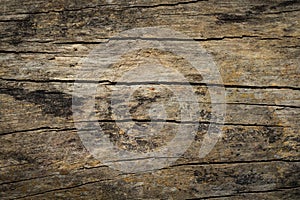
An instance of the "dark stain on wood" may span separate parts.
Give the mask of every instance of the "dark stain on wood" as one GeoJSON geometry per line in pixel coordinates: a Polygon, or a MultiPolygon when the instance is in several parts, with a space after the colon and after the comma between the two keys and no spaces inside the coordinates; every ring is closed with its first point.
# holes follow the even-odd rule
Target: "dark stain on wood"
{"type": "MultiPolygon", "coordinates": [[[[72,114],[72,95],[68,94],[58,91],[49,91],[41,90],[31,91],[21,88],[1,88],[0,90],[0,94],[6,94],[11,96],[20,101],[25,101],[36,104],[41,106],[42,110],[45,114],[49,114],[53,115],[57,117],[70,117],[72,114]]],[[[78,99],[78,103],[82,102],[80,101],[82,100],[78,99]]]]}

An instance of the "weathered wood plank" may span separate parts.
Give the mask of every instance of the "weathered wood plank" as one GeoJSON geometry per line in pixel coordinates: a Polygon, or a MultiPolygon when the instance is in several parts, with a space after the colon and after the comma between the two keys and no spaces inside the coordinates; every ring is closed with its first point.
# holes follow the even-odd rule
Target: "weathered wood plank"
{"type": "Polygon", "coordinates": [[[293,188],[299,184],[295,174],[299,173],[299,163],[291,163],[274,162],[270,163],[254,163],[226,165],[227,164],[207,165],[184,165],[138,175],[116,174],[106,168],[97,168],[76,170],[67,175],[63,174],[55,175],[50,179],[48,177],[13,183],[3,186],[7,193],[12,197],[45,198],[63,198],[66,196],[73,198],[84,198],[89,196],[91,191],[99,199],[107,199],[118,198],[122,199],[133,198],[137,195],[141,198],[167,198],[171,197],[176,198],[186,198],[222,196],[247,193],[253,191],[275,191],[281,188],[293,188]],[[16,190],[22,191],[26,191],[26,195],[16,192],[16,190]],[[294,175],[289,180],[285,177],[290,175],[294,175]],[[16,188],[10,191],[9,188],[16,188]],[[37,187],[37,182],[40,183],[37,187]]]}
{"type": "MultiPolygon", "coordinates": [[[[148,6],[130,5],[128,1],[120,5],[106,6],[87,6],[87,9],[79,9],[87,3],[83,3],[73,10],[63,9],[71,6],[67,1],[62,3],[54,3],[47,4],[43,3],[31,5],[23,11],[14,13],[24,13],[28,14],[23,21],[7,21],[0,24],[0,29],[5,30],[4,36],[13,40],[18,43],[21,40],[34,38],[52,40],[62,39],[68,41],[80,40],[87,41],[108,37],[117,32],[135,27],[156,26],[167,25],[179,31],[181,31],[195,38],[211,38],[237,35],[258,35],[270,38],[284,36],[300,36],[296,29],[300,26],[295,22],[299,13],[299,5],[297,1],[293,1],[282,5],[282,1],[276,2],[272,1],[266,2],[251,1],[247,3],[240,1],[227,1],[221,2],[215,1],[200,1],[196,3],[192,0],[190,4],[181,4],[177,5],[170,3],[169,7],[162,3],[161,6],[148,6]],[[288,25],[283,26],[279,23],[273,23],[279,20],[288,25]],[[47,9],[45,13],[42,12],[47,9]]],[[[16,5],[15,9],[24,6],[16,5]]]]}
{"type": "MultiPolygon", "coordinates": [[[[296,107],[300,106],[300,102],[299,91],[295,89],[277,88],[244,87],[234,86],[225,86],[226,96],[226,104],[253,104],[265,106],[292,107],[296,107]]],[[[71,96],[74,91],[74,83],[62,82],[34,82],[18,81],[14,80],[10,81],[5,81],[1,80],[0,82],[1,94],[9,95],[9,91],[18,90],[22,89],[28,92],[32,92],[40,90],[51,93],[60,92],[65,94],[66,98],[71,98],[71,96]]],[[[199,102],[206,103],[210,103],[209,95],[208,91],[207,86],[203,85],[192,85],[195,95],[197,95],[199,99],[199,102]]],[[[100,89],[106,91],[100,96],[105,96],[106,94],[110,96],[112,91],[116,90],[113,85],[107,82],[108,83],[99,84],[100,89]]],[[[145,84],[141,83],[135,85],[150,86],[152,84],[145,84]]],[[[170,83],[174,88],[179,83],[170,83]]],[[[157,86],[155,83],[151,86],[157,86]]],[[[20,102],[25,99],[19,99],[20,102]]],[[[165,84],[159,84],[163,86],[165,84]]],[[[166,84],[165,87],[169,87],[166,84]]],[[[22,93],[20,91],[20,96],[22,93]]],[[[96,94],[98,96],[101,94],[96,94]]]]}
{"type": "MultiPolygon", "coordinates": [[[[75,128],[69,130],[44,128],[39,130],[34,131],[13,133],[5,136],[1,136],[1,183],[12,182],[25,179],[31,179],[35,177],[52,174],[64,169],[67,171],[81,168],[87,165],[92,165],[89,167],[99,167],[103,165],[99,162],[91,157],[82,144],[75,128]]],[[[268,163],[274,161],[287,160],[297,160],[299,156],[296,131],[292,129],[275,128],[246,126],[232,126],[226,125],[223,129],[224,132],[222,137],[207,157],[199,159],[198,154],[202,139],[208,127],[207,125],[201,125],[198,132],[195,136],[195,140],[184,155],[175,163],[178,165],[184,165],[188,163],[205,163],[209,164],[218,163],[244,163],[261,162],[268,163]]],[[[99,123],[105,134],[110,135],[111,142],[120,147],[132,151],[144,151],[144,149],[153,149],[163,145],[174,133],[179,124],[173,123],[165,124],[167,132],[157,133],[156,137],[145,137],[130,135],[129,138],[125,135],[119,132],[115,123],[106,123],[99,123]],[[143,147],[139,145],[139,141],[144,143],[143,147]]],[[[138,123],[142,125],[146,123],[138,123]]]]}
{"type": "MultiPolygon", "coordinates": [[[[215,0],[153,0],[147,1],[81,0],[49,1],[33,0],[21,2],[16,0],[1,0],[0,17],[0,199],[191,199],[299,199],[299,169],[300,65],[299,58],[300,28],[299,23],[300,5],[298,0],[278,0],[256,1],[228,0],[220,2],[215,0]],[[132,124],[126,117],[123,121],[116,121],[111,111],[111,93],[118,90],[118,78],[141,63],[146,58],[156,59],[162,64],[183,74],[194,91],[199,107],[198,120],[186,121],[186,125],[199,121],[200,125],[191,146],[176,162],[166,168],[140,173],[127,174],[104,166],[102,162],[93,158],[81,141],[75,123],[88,123],[73,119],[72,104],[73,85],[78,70],[82,69],[82,60],[94,49],[108,41],[111,37],[129,28],[160,26],[179,31],[193,39],[211,54],[225,83],[227,113],[224,126],[218,125],[223,130],[223,136],[205,158],[199,158],[199,149],[207,132],[212,106],[205,80],[185,60],[172,53],[151,49],[128,53],[106,73],[102,71],[92,71],[97,79],[90,77],[86,81],[100,81],[96,97],[96,112],[100,127],[116,147],[134,152],[150,151],[166,144],[174,135],[181,122],[179,104],[190,105],[190,101],[176,102],[169,90],[159,90],[157,86],[182,91],[188,86],[179,81],[169,81],[154,85],[147,84],[147,80],[141,83],[124,82],[124,92],[133,85],[140,85],[141,89],[133,95],[129,103],[134,123],[146,130],[142,136],[137,128],[130,133],[120,129],[118,122],[128,126],[132,124]],[[152,103],[165,103],[167,117],[152,123],[148,111],[152,103]],[[159,131],[152,131],[157,127],[164,127],[159,131]]],[[[119,101],[117,107],[127,106],[125,102],[119,101]]],[[[172,42],[179,44],[176,38],[168,38],[172,42]]],[[[158,41],[162,38],[151,38],[158,41]]]]}
{"type": "MultiPolygon", "coordinates": [[[[30,89],[26,89],[26,84],[21,87],[12,87],[7,84],[1,91],[1,97],[2,101],[1,108],[1,131],[3,134],[11,132],[34,129],[42,127],[65,128],[73,127],[72,112],[72,95],[67,93],[63,93],[56,90],[55,86],[50,86],[51,90],[43,90],[43,87],[49,89],[48,84],[34,84],[30,89]],[[35,87],[40,89],[34,91],[35,87]],[[32,120],[36,118],[40,120],[32,120]]],[[[260,99],[256,100],[256,103],[248,103],[244,102],[240,103],[241,100],[237,94],[240,89],[236,89],[231,95],[239,98],[227,105],[227,113],[224,124],[273,126],[294,127],[298,127],[299,115],[299,107],[290,106],[273,104],[273,102],[260,104],[260,99]]],[[[110,120],[116,120],[121,118],[115,118],[111,111],[111,93],[108,91],[115,86],[100,86],[102,90],[97,96],[96,107],[97,119],[101,121],[110,120]]],[[[152,104],[150,100],[140,103],[137,96],[128,103],[119,103],[115,105],[118,108],[125,106],[132,110],[131,117],[137,120],[150,120],[148,113],[149,109],[152,104]]],[[[200,122],[209,122],[211,117],[211,106],[207,94],[207,90],[204,86],[196,88],[196,94],[199,94],[199,109],[196,115],[200,122]]],[[[181,110],[177,105],[185,106],[191,102],[178,102],[175,100],[168,100],[167,97],[162,96],[157,99],[157,103],[165,104],[165,108],[168,115],[162,120],[175,121],[183,121],[180,114],[181,110]]],[[[296,91],[293,97],[293,93],[286,90],[289,94],[288,98],[292,98],[291,103],[298,101],[298,95],[296,91]]],[[[271,97],[269,101],[273,101],[273,97],[274,93],[262,94],[263,98],[271,97]]],[[[155,92],[150,91],[146,96],[151,100],[151,95],[155,95],[155,92]]],[[[250,95],[260,95],[255,88],[250,95]]],[[[281,93],[281,90],[275,90],[275,92],[281,93]]],[[[261,90],[262,93],[266,93],[268,91],[261,90]]],[[[87,103],[83,99],[82,104],[87,103]]],[[[70,91],[70,88],[63,88],[65,89],[70,91]]],[[[125,120],[130,118],[125,116],[125,120]]]]}
{"type": "MultiPolygon", "coordinates": [[[[262,40],[254,38],[249,38],[241,39],[226,39],[218,41],[200,42],[213,56],[222,76],[223,81],[225,85],[260,86],[273,86],[292,87],[299,88],[300,77],[299,76],[299,48],[291,46],[299,43],[299,39],[286,39],[262,40]]],[[[30,43],[21,45],[16,48],[11,49],[12,54],[3,54],[2,60],[4,66],[0,76],[4,79],[47,80],[74,80],[76,77],[76,70],[80,70],[80,60],[83,56],[87,56],[89,51],[97,46],[97,44],[92,45],[80,44],[69,45],[39,44],[31,49],[30,43]],[[29,53],[33,52],[44,52],[46,53],[29,53]],[[22,52],[20,53],[13,54],[18,51],[22,52]],[[23,54],[21,53],[28,51],[30,52],[23,54]]],[[[174,63],[179,63],[184,70],[182,73],[187,76],[191,73],[187,64],[179,60],[178,57],[169,55],[162,55],[152,52],[151,57],[159,56],[160,60],[169,59],[169,61],[162,64],[174,67],[174,63]]],[[[115,73],[122,75],[127,68],[145,57],[141,56],[137,57],[133,56],[131,59],[127,58],[127,65],[117,71],[111,70],[115,73]]],[[[108,80],[113,81],[111,75],[108,76],[98,73],[98,80],[108,80]]],[[[188,81],[196,83],[203,81],[198,78],[194,78],[190,75],[188,81]]]]}

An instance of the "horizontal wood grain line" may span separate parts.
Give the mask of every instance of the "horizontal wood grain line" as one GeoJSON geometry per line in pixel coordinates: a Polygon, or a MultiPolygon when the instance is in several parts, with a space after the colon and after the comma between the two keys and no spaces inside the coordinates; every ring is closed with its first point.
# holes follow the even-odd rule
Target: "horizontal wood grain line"
{"type": "Polygon", "coordinates": [[[114,82],[107,80],[86,80],[78,79],[80,80],[70,79],[47,79],[43,80],[27,79],[20,79],[4,78],[0,78],[0,80],[7,81],[23,82],[42,83],[52,83],[50,82],[57,83],[84,83],[99,84],[99,83],[103,85],[129,85],[127,86],[134,85],[183,85],[202,86],[221,87],[230,88],[234,88],[255,89],[283,89],[300,90],[300,88],[299,87],[289,86],[279,86],[273,85],[267,86],[251,85],[247,85],[221,84],[209,84],[205,83],[189,82],[188,83],[182,82],[164,82],[160,81],[154,82],[114,82]]]}
{"type": "Polygon", "coordinates": [[[48,131],[46,130],[51,131],[73,131],[78,129],[74,128],[56,128],[52,127],[54,128],[50,127],[40,127],[36,128],[23,130],[19,130],[10,132],[4,132],[0,133],[0,136],[9,135],[11,134],[22,133],[37,131],[48,131]]]}
{"type": "MultiPolygon", "coordinates": [[[[74,9],[70,9],[52,10],[44,11],[26,12],[19,12],[21,13],[16,12],[13,14],[43,14],[56,13],[69,12],[80,11],[88,9],[95,9],[99,7],[112,7],[116,6],[119,7],[122,5],[108,3],[110,4],[99,4],[91,6],[88,6],[74,9]]],[[[123,9],[136,8],[154,8],[163,7],[167,7],[171,6],[171,7],[175,6],[180,5],[192,4],[205,1],[209,1],[207,0],[193,0],[189,1],[185,1],[173,3],[165,3],[149,5],[134,5],[123,7],[123,9]]]]}
{"type": "MultiPolygon", "coordinates": [[[[253,127],[268,127],[273,128],[271,127],[278,128],[286,127],[288,126],[275,125],[269,124],[271,125],[259,124],[249,124],[229,123],[223,123],[225,124],[206,121],[196,121],[198,122],[192,121],[186,121],[168,120],[158,119],[154,120],[144,119],[126,119],[122,120],[108,120],[88,121],[77,121],[73,123],[89,123],[93,122],[106,123],[126,123],[135,122],[146,123],[148,122],[155,123],[186,124],[186,125],[191,124],[203,124],[207,125],[212,124],[222,126],[253,127]]],[[[19,133],[28,133],[36,131],[76,131],[79,129],[75,128],[67,128],[43,127],[39,127],[37,128],[29,129],[19,130],[8,132],[2,132],[0,133],[0,137],[2,136],[19,133]]],[[[95,129],[87,129],[85,128],[80,130],[88,131],[97,130],[95,129]]]]}
{"type": "MultiPolygon", "coordinates": [[[[276,163],[280,162],[285,163],[300,163],[300,160],[295,160],[275,159],[271,159],[269,160],[254,160],[223,162],[201,162],[174,164],[164,168],[158,169],[161,170],[167,170],[173,168],[185,166],[200,166],[221,165],[234,165],[253,164],[257,163],[259,164],[266,163],[266,164],[274,162],[276,163]]],[[[1,182],[0,185],[7,185],[22,182],[51,177],[57,176],[57,173],[53,173],[43,176],[33,177],[29,178],[6,182],[1,182]]],[[[152,159],[154,159],[177,158],[175,157],[149,157],[145,158],[137,159],[117,160],[113,161],[114,162],[121,162],[134,161],[152,159]]],[[[100,164],[100,165],[91,167],[85,166],[74,170],[78,171],[82,171],[95,169],[104,168],[109,168],[107,167],[109,166],[100,164]]],[[[132,173],[123,173],[119,175],[125,175],[130,174],[132,173]]],[[[13,166],[7,166],[4,168],[15,167],[13,166]]]]}

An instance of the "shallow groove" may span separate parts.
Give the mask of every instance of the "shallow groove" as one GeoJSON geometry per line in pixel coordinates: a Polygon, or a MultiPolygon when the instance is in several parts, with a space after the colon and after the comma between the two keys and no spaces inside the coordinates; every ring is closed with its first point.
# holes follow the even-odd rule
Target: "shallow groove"
{"type": "Polygon", "coordinates": [[[259,160],[241,161],[231,161],[223,162],[225,161],[219,162],[196,162],[177,164],[172,165],[168,167],[162,169],[168,169],[173,167],[188,166],[208,165],[224,165],[241,164],[245,164],[262,163],[280,162],[295,163],[300,163],[300,160],[294,160],[276,159],[272,159],[268,160],[259,160]]]}
{"type": "MultiPolygon", "coordinates": [[[[276,125],[258,124],[250,124],[232,123],[221,123],[206,121],[185,121],[171,120],[157,119],[153,120],[147,119],[125,119],[121,120],[98,120],[99,123],[120,123],[135,122],[139,122],[144,123],[149,122],[168,123],[187,124],[211,124],[223,126],[229,125],[227,126],[236,126],[255,127],[286,127],[288,126],[276,125]]],[[[92,121],[80,121],[83,122],[94,122],[92,121]]]]}
{"type": "Polygon", "coordinates": [[[127,8],[153,8],[162,7],[175,6],[180,5],[193,4],[195,3],[209,1],[207,0],[194,0],[190,1],[183,2],[169,3],[158,4],[150,5],[136,5],[130,6],[127,8]]]}
{"type": "Polygon", "coordinates": [[[300,87],[292,86],[276,86],[272,85],[266,86],[244,85],[224,84],[213,84],[201,83],[191,82],[187,83],[183,82],[114,82],[107,80],[99,80],[101,81],[93,80],[84,80],[64,79],[66,80],[60,79],[48,79],[44,80],[26,79],[1,78],[0,79],[1,80],[7,81],[22,82],[45,83],[57,82],[58,83],[89,83],[93,84],[114,85],[129,85],[127,86],[136,85],[185,85],[200,86],[217,87],[234,88],[255,89],[285,89],[296,90],[300,90],[300,87]]]}
{"type": "Polygon", "coordinates": [[[257,106],[261,106],[274,107],[289,108],[300,108],[300,106],[291,105],[275,104],[259,103],[248,103],[238,102],[234,102],[232,103],[226,103],[226,105],[244,105],[257,106]]]}
{"type": "Polygon", "coordinates": [[[37,51],[20,51],[4,50],[0,50],[0,53],[4,53],[6,54],[10,53],[17,54],[59,54],[62,52],[47,52],[39,51],[41,52],[37,51]]]}
{"type": "Polygon", "coordinates": [[[50,174],[48,175],[36,177],[33,177],[25,179],[17,180],[8,182],[4,182],[0,183],[0,187],[2,185],[5,185],[17,183],[27,181],[38,179],[42,179],[43,178],[56,176],[58,174],[50,174]]]}
{"type": "MultiPolygon", "coordinates": [[[[146,119],[129,119],[117,120],[113,120],[107,119],[109,120],[85,121],[77,121],[73,123],[96,123],[94,122],[102,123],[128,123],[133,121],[134,122],[146,123],[150,122],[155,123],[165,123],[186,124],[207,124],[207,125],[211,124],[223,126],[234,126],[253,127],[279,127],[277,128],[288,127],[286,126],[278,125],[274,125],[254,124],[250,124],[230,123],[218,123],[207,121],[186,121],[170,120],[158,119],[154,120],[146,119]]],[[[38,128],[22,130],[18,130],[9,132],[0,133],[0,137],[2,136],[19,133],[24,133],[38,131],[42,130],[57,131],[78,131],[78,129],[76,128],[60,128],[42,127],[38,127],[38,128]]],[[[80,130],[84,131],[93,130],[97,130],[95,129],[81,129],[80,130]]]]}
{"type": "MultiPolygon", "coordinates": [[[[65,45],[72,44],[100,44],[107,43],[111,40],[112,41],[133,40],[157,41],[196,41],[200,42],[211,41],[219,41],[229,39],[242,39],[255,38],[259,40],[282,40],[282,38],[286,38],[288,36],[276,37],[264,37],[256,35],[243,35],[239,36],[225,36],[221,37],[201,38],[153,38],[133,37],[126,37],[118,38],[120,37],[104,38],[100,39],[105,41],[67,41],[63,42],[45,41],[23,41],[26,42],[49,43],[58,44],[67,44],[65,45]]],[[[0,53],[37,53],[45,54],[48,52],[28,51],[19,51],[21,52],[15,51],[10,51],[2,50],[2,52],[0,50],[0,53]]],[[[54,53],[61,53],[59,52],[53,52],[54,53]]],[[[50,51],[49,54],[52,53],[50,51]]]]}
{"type": "MultiPolygon", "coordinates": [[[[42,14],[57,13],[68,12],[72,12],[84,10],[91,9],[95,9],[99,7],[103,7],[122,6],[121,4],[96,4],[98,5],[91,6],[81,7],[83,8],[69,9],[55,10],[41,11],[27,12],[13,13],[16,14],[42,14]]],[[[207,0],[195,0],[191,1],[183,2],[172,3],[168,4],[168,3],[163,4],[147,5],[135,5],[124,7],[123,8],[123,9],[140,8],[154,8],[161,7],[176,6],[178,5],[191,4],[205,1],[209,1],[207,0]]]]}
{"type": "Polygon", "coordinates": [[[23,133],[37,131],[42,130],[57,131],[73,131],[78,129],[74,128],[60,128],[62,129],[58,128],[44,127],[38,127],[38,128],[23,130],[19,130],[8,132],[0,133],[0,136],[8,135],[18,133],[23,133]]]}

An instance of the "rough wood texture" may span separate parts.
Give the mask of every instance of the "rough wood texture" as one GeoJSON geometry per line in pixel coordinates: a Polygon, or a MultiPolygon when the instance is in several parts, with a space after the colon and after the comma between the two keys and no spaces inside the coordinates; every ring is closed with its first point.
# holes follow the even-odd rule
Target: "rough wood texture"
{"type": "MultiPolygon", "coordinates": [[[[152,0],[148,1],[52,0],[47,1],[35,0],[24,1],[12,0],[1,0],[0,17],[0,65],[0,199],[7,199],[271,199],[300,199],[300,163],[299,142],[300,98],[300,26],[299,22],[300,4],[298,0],[247,1],[237,0],[216,1],[208,0],[152,0]],[[80,66],[80,60],[88,55],[97,45],[105,43],[111,36],[135,27],[161,26],[179,31],[195,40],[211,54],[220,71],[226,91],[226,100],[227,112],[222,137],[211,152],[205,158],[199,158],[198,153],[203,137],[208,128],[211,112],[211,103],[207,87],[198,74],[190,68],[184,60],[168,53],[148,49],[124,56],[120,62],[113,66],[118,77],[145,57],[158,58],[162,64],[174,67],[184,74],[194,89],[199,105],[198,119],[200,124],[193,143],[181,157],[169,167],[142,173],[126,173],[109,168],[91,156],[82,143],[77,133],[74,123],[83,123],[72,118],[72,86],[76,78],[76,71],[80,66]]],[[[178,102],[169,101],[170,94],[166,90],[159,97],[149,84],[134,94],[134,98],[130,103],[134,122],[140,126],[147,126],[151,120],[146,112],[154,99],[166,104],[167,120],[156,120],[156,125],[164,124],[163,134],[149,139],[128,138],[118,127],[110,110],[110,95],[117,87],[114,80],[106,74],[101,74],[95,106],[99,123],[105,134],[109,135],[116,146],[132,151],[147,151],[165,144],[173,135],[180,122],[178,102]]],[[[162,83],[179,89],[185,86],[178,82],[162,83]]],[[[124,123],[132,123],[125,118],[124,123]]],[[[186,105],[190,102],[179,102],[186,105]]]]}

